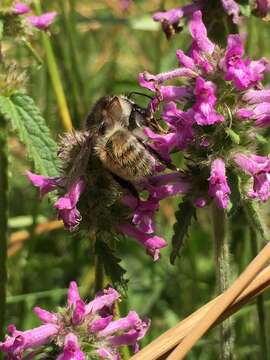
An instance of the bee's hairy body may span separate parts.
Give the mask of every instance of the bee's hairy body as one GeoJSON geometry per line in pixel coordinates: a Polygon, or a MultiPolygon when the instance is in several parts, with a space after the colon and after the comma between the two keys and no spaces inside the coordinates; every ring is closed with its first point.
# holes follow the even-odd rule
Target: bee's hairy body
{"type": "Polygon", "coordinates": [[[153,171],[153,158],[149,151],[135,133],[139,128],[143,128],[144,124],[144,118],[138,110],[134,110],[134,105],[128,98],[118,96],[112,97],[105,97],[99,100],[89,117],[88,126],[96,132],[96,138],[94,146],[95,153],[102,163],[104,167],[114,174],[127,181],[135,182],[140,180],[147,176],[151,175],[153,171]]]}

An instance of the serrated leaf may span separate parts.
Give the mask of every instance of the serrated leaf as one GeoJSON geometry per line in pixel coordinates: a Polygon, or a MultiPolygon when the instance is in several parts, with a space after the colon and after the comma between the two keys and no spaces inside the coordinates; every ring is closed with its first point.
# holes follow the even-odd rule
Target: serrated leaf
{"type": "Polygon", "coordinates": [[[127,281],[124,277],[126,270],[120,265],[121,259],[114,254],[114,250],[110,248],[108,244],[103,241],[98,239],[95,246],[96,254],[100,257],[102,262],[104,265],[105,272],[112,282],[113,287],[119,290],[120,292],[125,293],[127,289],[127,281]]]}
{"type": "Polygon", "coordinates": [[[176,219],[176,223],[174,225],[174,234],[172,238],[172,244],[173,248],[172,252],[170,256],[170,261],[173,265],[175,261],[177,256],[179,256],[179,253],[184,243],[185,237],[186,237],[188,233],[189,227],[191,224],[192,218],[195,218],[196,214],[196,208],[190,203],[191,202],[187,200],[180,203],[178,209],[175,214],[176,219]]]}
{"type": "Polygon", "coordinates": [[[57,145],[51,136],[50,131],[46,124],[46,123],[34,101],[27,95],[22,93],[21,93],[13,93],[10,97],[0,96],[0,113],[11,123],[12,129],[16,131],[21,141],[26,147],[29,157],[34,161],[35,170],[43,175],[52,176],[56,176],[58,172],[57,167],[57,145]]]}

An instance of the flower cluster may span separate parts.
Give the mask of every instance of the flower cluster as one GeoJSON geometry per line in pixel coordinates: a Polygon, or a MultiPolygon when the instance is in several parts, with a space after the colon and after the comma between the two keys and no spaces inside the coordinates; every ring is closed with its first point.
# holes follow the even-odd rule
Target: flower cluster
{"type": "Polygon", "coordinates": [[[124,345],[129,345],[135,353],[139,348],[138,341],[143,338],[150,325],[150,320],[147,319],[141,320],[135,311],[130,311],[126,317],[114,320],[114,311],[115,305],[119,300],[120,296],[118,292],[112,288],[108,288],[97,294],[95,298],[90,303],[85,303],[80,297],[76,282],[71,282],[68,293],[67,307],[61,309],[56,313],[49,312],[38,307],[34,307],[34,311],[42,322],[42,325],[33,329],[25,331],[18,331],[14,325],[8,325],[8,334],[4,341],[0,343],[0,349],[7,355],[7,359],[33,359],[42,354],[53,354],[54,358],[58,360],[83,360],[92,355],[101,359],[120,360],[119,348],[124,345]]]}
{"type": "MultiPolygon", "coordinates": [[[[185,18],[189,19],[195,11],[201,10],[203,12],[210,12],[213,8],[213,4],[208,3],[207,1],[193,0],[193,2],[180,8],[174,8],[167,11],[158,12],[153,15],[153,19],[161,23],[164,32],[168,39],[177,32],[182,30],[181,21],[184,17],[185,18]]],[[[222,8],[226,14],[232,18],[233,23],[238,24],[241,17],[240,7],[237,1],[233,0],[221,0],[220,5],[219,12],[222,8]]],[[[261,17],[265,18],[270,10],[270,4],[269,0],[256,0],[255,8],[251,2],[251,7],[255,14],[261,17]]]]}
{"type": "Polygon", "coordinates": [[[13,10],[14,14],[19,15],[27,15],[26,18],[30,25],[31,25],[41,30],[47,30],[54,20],[57,14],[56,12],[47,12],[42,14],[38,16],[34,15],[28,15],[31,13],[31,9],[28,4],[22,2],[16,1],[13,6],[13,10]]]}
{"type": "Polygon", "coordinates": [[[218,207],[224,209],[228,208],[230,203],[230,178],[233,173],[240,177],[243,188],[250,187],[245,193],[247,197],[265,202],[270,196],[270,158],[251,153],[262,129],[270,125],[270,89],[264,89],[261,82],[268,67],[266,60],[262,59],[254,61],[244,57],[244,46],[240,35],[229,35],[227,49],[221,49],[208,39],[206,29],[202,21],[202,13],[198,10],[192,14],[189,24],[189,28],[192,38],[192,43],[188,54],[178,49],[176,56],[179,63],[179,68],[155,75],[146,72],[139,74],[139,82],[141,86],[153,92],[154,96],[149,105],[149,109],[156,117],[161,107],[161,116],[167,126],[167,133],[163,135],[146,129],[145,133],[148,137],[150,145],[154,147],[161,157],[171,162],[171,152],[183,151],[186,162],[186,170],[183,176],[190,180],[189,198],[195,206],[204,206],[214,199],[218,207]],[[170,80],[177,81],[180,85],[165,84],[170,80]]]}

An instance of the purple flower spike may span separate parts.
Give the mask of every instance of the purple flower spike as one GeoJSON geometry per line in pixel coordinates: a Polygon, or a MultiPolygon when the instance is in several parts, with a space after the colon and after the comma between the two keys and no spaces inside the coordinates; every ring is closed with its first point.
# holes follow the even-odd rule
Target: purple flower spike
{"type": "Polygon", "coordinates": [[[207,35],[207,30],[202,20],[202,15],[201,11],[195,11],[193,15],[191,20],[189,23],[189,29],[194,42],[200,51],[204,52],[211,55],[213,53],[215,46],[208,38],[207,35]]]}
{"type": "Polygon", "coordinates": [[[57,15],[57,12],[48,12],[38,16],[30,16],[27,18],[30,24],[37,28],[41,30],[48,30],[49,26],[53,23],[54,20],[57,15]]]}
{"type": "Polygon", "coordinates": [[[60,355],[58,356],[56,360],[85,360],[86,358],[84,354],[80,349],[77,336],[72,333],[70,333],[66,335],[65,339],[64,348],[64,352],[60,355]]]}
{"type": "Polygon", "coordinates": [[[237,153],[234,157],[234,160],[238,166],[248,173],[253,176],[253,190],[248,191],[248,195],[252,198],[258,199],[263,202],[267,201],[270,196],[270,159],[269,157],[254,155],[246,155],[241,153],[237,153]]]}
{"type": "Polygon", "coordinates": [[[34,186],[39,187],[40,191],[40,195],[41,197],[50,192],[56,189],[59,184],[60,186],[61,180],[61,178],[57,177],[46,177],[41,175],[35,174],[29,171],[27,171],[26,174],[27,177],[34,186]]]}
{"type": "Polygon", "coordinates": [[[240,9],[238,4],[233,0],[221,0],[222,4],[223,7],[226,13],[230,16],[232,16],[232,19],[235,24],[237,24],[239,21],[239,17],[240,9]]]}
{"type": "Polygon", "coordinates": [[[13,7],[13,12],[18,15],[21,15],[29,13],[31,10],[27,4],[20,2],[16,2],[13,7]]]}
{"type": "Polygon", "coordinates": [[[117,291],[112,288],[105,289],[96,295],[95,299],[86,305],[80,298],[76,282],[71,282],[68,294],[68,304],[65,308],[61,308],[58,313],[51,313],[38,307],[33,310],[45,324],[28,331],[18,331],[14,325],[8,325],[8,334],[4,342],[0,342],[0,351],[4,351],[5,359],[20,360],[27,360],[39,358],[39,356],[53,357],[57,360],[84,360],[89,357],[94,359],[98,355],[102,358],[107,359],[120,360],[118,346],[125,343],[131,345],[134,350],[138,349],[138,342],[145,334],[148,329],[150,324],[150,320],[141,320],[135,311],[130,311],[127,316],[114,321],[114,307],[120,296],[117,291]],[[58,356],[52,355],[50,351],[56,347],[59,351],[58,356]]]}
{"type": "Polygon", "coordinates": [[[69,190],[64,196],[59,198],[57,202],[54,205],[55,208],[58,209],[58,217],[63,220],[66,227],[71,231],[75,230],[79,224],[81,217],[80,213],[76,207],[80,197],[85,188],[85,180],[79,179],[71,185],[69,190]]]}
{"type": "Polygon", "coordinates": [[[152,257],[154,261],[157,261],[160,257],[160,249],[167,246],[165,240],[160,237],[157,236],[144,233],[132,225],[128,224],[123,224],[119,226],[119,230],[125,234],[129,236],[133,237],[141,243],[146,249],[148,254],[152,257]]]}
{"type": "Polygon", "coordinates": [[[231,192],[227,182],[227,180],[225,172],[225,165],[223,160],[221,159],[217,159],[212,162],[211,169],[211,175],[209,179],[209,195],[215,198],[215,200],[219,208],[223,208],[223,209],[227,208],[229,201],[229,196],[228,196],[231,192]]]}
{"type": "Polygon", "coordinates": [[[215,91],[215,84],[210,81],[205,81],[201,76],[196,79],[195,91],[194,91],[196,98],[196,102],[193,108],[195,114],[194,116],[195,120],[198,125],[211,125],[223,121],[224,117],[215,111],[214,106],[216,102],[215,91]]]}

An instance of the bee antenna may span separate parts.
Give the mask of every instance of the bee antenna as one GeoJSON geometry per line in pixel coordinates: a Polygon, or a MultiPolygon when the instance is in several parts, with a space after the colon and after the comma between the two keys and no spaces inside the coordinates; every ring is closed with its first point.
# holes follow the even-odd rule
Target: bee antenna
{"type": "Polygon", "coordinates": [[[135,94],[136,95],[144,96],[150,98],[152,101],[153,99],[153,97],[147,94],[139,92],[133,91],[129,93],[128,93],[127,97],[130,98],[131,98],[131,96],[135,94]]]}

